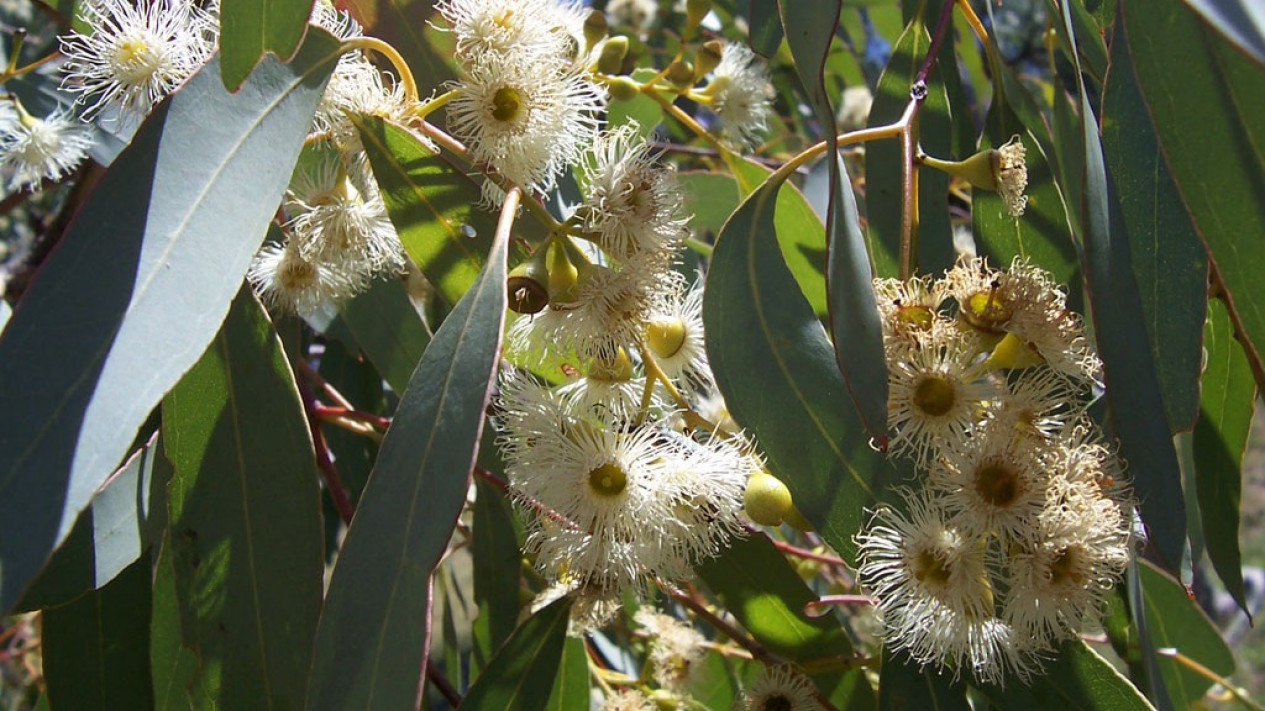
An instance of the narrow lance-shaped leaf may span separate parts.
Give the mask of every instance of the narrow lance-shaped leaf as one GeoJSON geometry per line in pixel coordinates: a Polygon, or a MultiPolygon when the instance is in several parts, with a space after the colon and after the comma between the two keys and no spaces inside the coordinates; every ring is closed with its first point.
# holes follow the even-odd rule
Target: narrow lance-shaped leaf
{"type": "Polygon", "coordinates": [[[264,312],[247,286],[243,286],[220,332],[205,354],[163,401],[163,440],[174,471],[169,490],[170,542],[183,645],[199,655],[198,673],[186,683],[199,707],[282,709],[299,709],[305,696],[311,646],[321,605],[324,562],[320,492],[309,429],[285,353],[264,312]]]}
{"type": "Polygon", "coordinates": [[[148,654],[150,593],[149,555],[125,568],[116,578],[99,590],[93,590],[65,605],[43,612],[40,648],[44,678],[50,703],[61,709],[139,709],[152,707],[153,703],[148,654]]]}
{"type": "MultiPolygon", "coordinates": [[[[1218,629],[1190,597],[1182,584],[1143,561],[1139,565],[1141,587],[1145,602],[1148,625],[1153,643],[1157,649],[1171,649],[1218,675],[1226,677],[1235,671],[1234,657],[1218,629]]],[[[1160,655],[1158,660],[1164,683],[1179,708],[1193,708],[1212,685],[1214,681],[1175,659],[1160,655]]]]}
{"type": "Polygon", "coordinates": [[[1184,0],[1184,2],[1199,14],[1203,20],[1212,26],[1237,47],[1254,59],[1257,64],[1265,65],[1265,16],[1261,12],[1261,6],[1253,0],[1184,0]]]}
{"type": "Polygon", "coordinates": [[[225,88],[235,92],[266,53],[271,52],[283,60],[289,60],[297,50],[303,38],[314,0],[221,0],[219,45],[221,54],[222,78],[225,88]]]}
{"type": "Polygon", "coordinates": [[[533,709],[544,708],[551,695],[562,659],[570,613],[570,599],[565,597],[550,604],[526,620],[507,641],[472,685],[459,706],[460,711],[501,711],[505,709],[533,709]]]}
{"type": "Polygon", "coordinates": [[[879,319],[872,283],[870,260],[846,169],[836,152],[836,131],[833,108],[827,95],[823,72],[841,9],[839,2],[802,3],[783,0],[779,5],[788,43],[795,58],[795,65],[818,120],[826,134],[829,195],[826,229],[828,243],[827,284],[831,334],[834,340],[836,357],[850,396],[870,435],[882,442],[886,437],[888,380],[879,319]]]}
{"type": "Polygon", "coordinates": [[[1065,643],[1045,665],[1045,674],[1033,680],[1032,684],[1007,683],[1004,688],[986,687],[981,689],[982,694],[998,709],[1059,709],[1063,711],[1154,711],[1152,707],[1133,685],[1110,664],[1081,640],[1065,643]]]}
{"type": "Polygon", "coordinates": [[[863,522],[863,509],[890,468],[884,459],[870,449],[869,437],[851,404],[830,343],[822,326],[789,272],[773,233],[773,197],[779,186],[770,180],[747,198],[726,224],[713,254],[703,298],[707,351],[718,385],[734,418],[755,436],[769,460],[770,470],[787,484],[799,509],[835,549],[851,560],[856,550],[852,538],[863,522]]]}
{"type": "Polygon", "coordinates": [[[969,711],[971,707],[966,698],[966,684],[961,680],[955,680],[949,675],[929,667],[921,667],[910,659],[904,652],[894,654],[885,647],[880,668],[878,702],[880,711],[912,711],[931,708],[937,711],[969,711]]]}
{"type": "Polygon", "coordinates": [[[430,341],[431,335],[417,310],[413,305],[403,283],[399,279],[376,280],[366,292],[360,294],[341,305],[341,315],[357,344],[396,394],[402,393],[430,341]]]}
{"type": "Polygon", "coordinates": [[[493,238],[494,225],[488,213],[480,208],[481,192],[472,179],[429,148],[408,130],[373,116],[353,116],[390,217],[409,256],[448,303],[455,304],[475,279],[493,238]]]}
{"type": "Polygon", "coordinates": [[[439,328],[413,374],[388,431],[335,567],[317,637],[315,662],[308,693],[308,709],[380,708],[393,709],[412,708],[417,702],[419,672],[424,668],[430,631],[431,575],[446,547],[466,496],[499,351],[506,301],[506,235],[499,235],[479,277],[439,328]]]}
{"type": "Polygon", "coordinates": [[[1265,220],[1265,124],[1265,72],[1217,33],[1202,25],[1196,14],[1181,2],[1154,3],[1136,0],[1120,0],[1121,18],[1130,58],[1163,155],[1183,204],[1208,250],[1215,271],[1227,292],[1225,299],[1250,361],[1258,374],[1263,370],[1260,350],[1265,341],[1265,281],[1259,277],[1265,270],[1265,243],[1257,237],[1265,220]]]}
{"type": "Polygon", "coordinates": [[[1208,357],[1202,379],[1200,418],[1193,432],[1193,443],[1197,497],[1208,556],[1226,588],[1243,609],[1247,610],[1242,573],[1239,541],[1242,464],[1254,414],[1257,391],[1246,356],[1234,335],[1229,315],[1222,301],[1214,300],[1210,302],[1204,344],[1208,357]]]}
{"type": "Polygon", "coordinates": [[[1207,254],[1183,206],[1157,145],[1154,132],[1129,59],[1125,41],[1113,43],[1111,65],[1103,101],[1103,147],[1120,200],[1120,206],[1152,353],[1169,423],[1177,430],[1190,430],[1199,412],[1199,378],[1208,275],[1207,254]]]}
{"type": "MultiPolygon", "coordinates": [[[[1152,545],[1166,566],[1175,570],[1180,564],[1185,543],[1185,507],[1177,461],[1162,399],[1131,260],[1130,248],[1115,191],[1105,164],[1095,116],[1082,78],[1078,75],[1085,154],[1085,193],[1083,197],[1084,246],[1088,289],[1092,297],[1094,325],[1102,361],[1113,430],[1120,442],[1120,453],[1129,464],[1152,545]]],[[[1074,38],[1069,11],[1064,7],[1065,31],[1074,38]]]]}
{"type": "Polygon", "coordinates": [[[279,203],[326,80],[337,59],[337,44],[328,34],[315,31],[290,65],[267,59],[235,95],[224,91],[216,63],[209,64],[152,114],[97,187],[26,294],[0,340],[0,498],[0,610],[7,610],[108,474],[118,465],[137,431],[162,396],[199,357],[216,332],[279,203]]]}

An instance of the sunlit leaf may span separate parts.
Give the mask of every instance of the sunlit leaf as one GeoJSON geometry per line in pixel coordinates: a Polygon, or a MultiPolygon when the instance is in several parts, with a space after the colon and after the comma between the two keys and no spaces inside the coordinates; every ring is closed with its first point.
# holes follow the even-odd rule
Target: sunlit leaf
{"type": "Polygon", "coordinates": [[[96,188],[27,292],[0,340],[0,502],[0,609],[8,609],[109,473],[117,467],[140,426],[163,395],[198,358],[214,336],[276,210],[326,80],[336,60],[336,43],[329,35],[316,31],[289,65],[267,58],[236,95],[225,92],[214,61],[151,115],[96,188]]]}
{"type": "Polygon", "coordinates": [[[570,610],[570,599],[564,598],[552,603],[529,618],[518,628],[471,686],[460,706],[461,711],[502,711],[506,709],[527,709],[544,708],[551,695],[562,661],[570,610]]]}
{"type": "Polygon", "coordinates": [[[267,317],[248,289],[242,289],[212,346],[163,402],[163,440],[175,472],[169,487],[170,540],[181,616],[182,643],[199,655],[199,668],[190,688],[198,705],[231,708],[258,705],[273,708],[301,706],[306,689],[310,651],[321,601],[324,560],[318,481],[308,427],[288,363],[267,317]]]}
{"type": "Polygon", "coordinates": [[[289,60],[297,50],[307,28],[307,20],[312,10],[314,0],[221,0],[219,44],[223,84],[229,91],[236,91],[251,71],[267,52],[271,52],[283,60],[289,60]]]}

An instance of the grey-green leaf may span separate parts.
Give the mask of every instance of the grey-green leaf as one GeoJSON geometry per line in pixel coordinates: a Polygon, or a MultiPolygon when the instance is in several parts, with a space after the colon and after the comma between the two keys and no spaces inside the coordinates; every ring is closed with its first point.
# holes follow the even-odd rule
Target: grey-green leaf
{"type": "Polygon", "coordinates": [[[163,395],[198,358],[214,336],[278,205],[326,80],[335,63],[337,44],[328,34],[313,31],[292,64],[267,59],[236,94],[227,94],[213,61],[152,114],[97,187],[26,294],[0,340],[0,522],[0,610],[8,610],[108,474],[117,467],[140,426],[163,395]]]}
{"type": "Polygon", "coordinates": [[[773,204],[778,185],[767,183],[744,201],[726,224],[715,248],[704,294],[704,311],[707,350],[717,382],[736,421],[753,433],[769,460],[770,470],[788,485],[800,510],[834,548],[851,560],[856,551],[852,538],[863,522],[863,507],[875,497],[876,487],[890,469],[885,460],[869,448],[869,437],[850,402],[829,338],[787,267],[774,234],[773,204]]]}
{"type": "Polygon", "coordinates": [[[189,688],[199,707],[296,709],[302,706],[323,586],[324,547],[318,478],[308,426],[290,368],[275,332],[249,288],[242,288],[220,332],[203,356],[163,401],[163,441],[174,471],[169,488],[170,538],[183,644],[196,652],[201,662],[189,688]]]}
{"type": "Polygon", "coordinates": [[[382,377],[396,393],[402,393],[430,341],[431,335],[417,310],[411,302],[403,282],[393,279],[375,281],[366,292],[358,295],[341,306],[341,316],[356,343],[378,370],[382,377]]]}
{"type": "Polygon", "coordinates": [[[1102,130],[1103,148],[1118,194],[1147,331],[1168,419],[1174,430],[1189,430],[1198,416],[1201,346],[1208,279],[1207,253],[1194,228],[1165,165],[1129,59],[1126,42],[1115,42],[1102,107],[1102,130]]]}
{"type": "MultiPolygon", "coordinates": [[[[1095,331],[1103,364],[1113,430],[1120,442],[1120,453],[1130,465],[1151,543],[1166,566],[1173,570],[1180,566],[1186,538],[1185,506],[1177,460],[1165,411],[1131,260],[1130,247],[1115,190],[1105,164],[1096,119],[1082,78],[1078,75],[1085,157],[1085,184],[1082,204],[1087,287],[1092,296],[1095,331]]],[[[1069,8],[1064,7],[1064,23],[1068,36],[1073,36],[1069,8]]]]}
{"type": "Polygon", "coordinates": [[[445,549],[466,495],[498,357],[506,302],[506,241],[498,238],[482,271],[435,334],[404,392],[351,525],[331,581],[317,637],[315,663],[308,694],[308,709],[411,709],[417,702],[418,674],[425,666],[430,623],[431,575],[445,549]]]}
{"type": "Polygon", "coordinates": [[[149,557],[145,556],[124,569],[114,580],[100,589],[91,591],[66,605],[45,610],[42,618],[41,657],[50,706],[60,709],[145,709],[153,706],[149,664],[150,578],[149,557]]]}
{"type": "Polygon", "coordinates": [[[562,659],[570,610],[570,599],[565,597],[552,603],[526,620],[513,634],[471,686],[459,707],[461,711],[503,711],[507,709],[531,709],[544,708],[552,692],[562,659]]]}

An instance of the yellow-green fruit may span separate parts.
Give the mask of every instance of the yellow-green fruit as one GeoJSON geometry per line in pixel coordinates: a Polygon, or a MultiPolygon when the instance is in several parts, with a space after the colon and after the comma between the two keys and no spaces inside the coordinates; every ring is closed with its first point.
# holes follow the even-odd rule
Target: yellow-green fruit
{"type": "Polygon", "coordinates": [[[793,508],[792,494],[782,481],[764,471],[753,473],[749,478],[744,495],[744,507],[751,520],[761,525],[774,526],[780,525],[793,508]]]}
{"type": "Polygon", "coordinates": [[[529,314],[538,313],[548,305],[549,299],[548,287],[549,273],[542,260],[534,259],[518,265],[508,274],[507,287],[509,306],[516,313],[529,314]]]}
{"type": "Polygon", "coordinates": [[[678,60],[670,63],[665,75],[668,80],[673,84],[679,87],[686,87],[694,84],[695,72],[693,65],[686,61],[678,60]]]}
{"type": "Polygon", "coordinates": [[[625,76],[620,76],[614,78],[607,82],[607,87],[610,93],[611,98],[621,101],[628,101],[638,96],[641,90],[641,86],[634,80],[625,76]]]}
{"type": "Polygon", "coordinates": [[[629,45],[627,37],[611,37],[602,47],[597,63],[598,70],[604,74],[613,75],[621,73],[623,63],[628,51],[629,45]]]}

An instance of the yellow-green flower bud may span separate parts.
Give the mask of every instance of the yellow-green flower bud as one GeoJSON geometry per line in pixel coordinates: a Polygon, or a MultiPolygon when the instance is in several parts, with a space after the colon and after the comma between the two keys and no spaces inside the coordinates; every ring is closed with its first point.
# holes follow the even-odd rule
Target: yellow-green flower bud
{"type": "Polygon", "coordinates": [[[1006,369],[1021,369],[1035,366],[1044,362],[1042,356],[1026,342],[1013,333],[1007,333],[998,343],[985,361],[986,365],[993,368],[1006,369]]]}
{"type": "Polygon", "coordinates": [[[611,98],[615,100],[626,101],[632,100],[640,93],[641,87],[636,81],[626,76],[617,76],[607,82],[607,87],[609,91],[611,98]]]}
{"type": "Polygon", "coordinates": [[[723,49],[722,43],[718,40],[710,40],[702,45],[695,58],[695,79],[700,80],[706,75],[716,68],[721,60],[723,49]]]}
{"type": "Polygon", "coordinates": [[[548,271],[549,301],[557,303],[564,303],[574,299],[574,290],[579,278],[579,270],[569,257],[568,252],[562,245],[556,243],[551,247],[552,255],[548,271]]]}
{"type": "Polygon", "coordinates": [[[674,85],[678,87],[684,88],[693,84],[695,79],[695,71],[693,66],[689,62],[682,60],[676,60],[669,65],[665,75],[668,80],[674,85]]]}
{"type": "Polygon", "coordinates": [[[687,0],[686,5],[686,28],[684,33],[686,37],[692,36],[712,8],[712,0],[687,0]]]}
{"type": "Polygon", "coordinates": [[[589,51],[607,36],[608,29],[608,25],[605,13],[599,10],[592,10],[584,21],[583,30],[586,43],[586,52],[589,51]]]}
{"type": "Polygon", "coordinates": [[[629,43],[627,37],[620,36],[610,38],[603,46],[597,62],[597,68],[602,73],[610,75],[620,74],[623,68],[623,64],[629,48],[629,43]]]}

